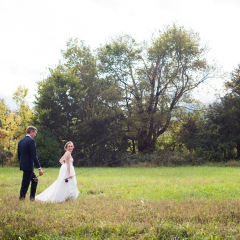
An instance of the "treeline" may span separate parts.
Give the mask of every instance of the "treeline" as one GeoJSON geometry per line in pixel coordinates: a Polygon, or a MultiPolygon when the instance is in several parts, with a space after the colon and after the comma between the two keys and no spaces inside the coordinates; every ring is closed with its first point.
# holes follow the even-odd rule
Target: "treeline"
{"type": "Polygon", "coordinates": [[[27,89],[20,86],[14,95],[18,108],[15,112],[8,109],[3,99],[0,103],[0,135],[1,139],[0,156],[3,164],[10,164],[17,163],[16,150],[18,141],[25,135],[27,125],[34,125],[39,129],[36,138],[38,153],[42,166],[52,166],[57,163],[65,143],[70,140],[75,144],[74,154],[78,153],[74,158],[77,166],[90,166],[123,164],[118,159],[125,159],[125,163],[151,161],[161,165],[171,153],[177,154],[180,162],[188,159],[187,163],[193,162],[197,159],[216,161],[239,158],[240,150],[238,133],[239,91],[239,68],[232,73],[231,81],[225,83],[228,91],[225,96],[209,106],[205,107],[194,99],[191,92],[208,79],[214,77],[215,68],[208,63],[205,58],[207,47],[202,45],[198,34],[181,26],[172,25],[159,32],[148,42],[138,43],[129,35],[120,36],[113,39],[93,51],[81,41],[77,39],[71,39],[67,42],[66,49],[62,50],[62,58],[58,66],[49,70],[49,75],[38,82],[38,86],[34,109],[30,109],[26,103],[27,89]]]}

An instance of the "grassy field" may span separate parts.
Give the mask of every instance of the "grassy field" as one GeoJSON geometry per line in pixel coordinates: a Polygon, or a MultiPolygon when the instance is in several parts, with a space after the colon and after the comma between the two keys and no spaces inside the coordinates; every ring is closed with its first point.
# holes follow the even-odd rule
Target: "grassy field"
{"type": "MultiPolygon", "coordinates": [[[[76,201],[67,201],[55,204],[51,203],[31,202],[27,199],[21,203],[18,199],[22,174],[18,168],[6,167],[0,169],[0,239],[240,239],[240,228],[239,224],[240,218],[240,193],[239,189],[240,181],[240,167],[218,167],[203,166],[199,167],[127,168],[75,168],[80,195],[76,201]]],[[[49,171],[40,178],[37,193],[41,192],[53,183],[57,178],[59,169],[57,168],[49,171]]]]}

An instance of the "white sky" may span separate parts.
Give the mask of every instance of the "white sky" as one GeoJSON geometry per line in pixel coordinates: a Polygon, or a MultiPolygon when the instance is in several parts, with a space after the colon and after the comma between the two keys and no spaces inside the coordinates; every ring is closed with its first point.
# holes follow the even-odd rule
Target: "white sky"
{"type": "MultiPolygon", "coordinates": [[[[166,25],[175,22],[199,33],[203,42],[207,42],[211,50],[208,56],[209,61],[216,60],[224,71],[232,72],[240,62],[240,0],[37,0],[0,0],[0,98],[4,99],[10,109],[14,110],[16,106],[12,100],[12,96],[20,84],[30,89],[29,102],[31,106],[37,86],[36,82],[41,79],[43,74],[46,74],[48,67],[54,67],[61,58],[60,50],[65,48],[66,42],[70,37],[82,39],[94,49],[111,37],[123,33],[127,33],[139,40],[149,39],[154,30],[162,29],[166,25]]],[[[212,81],[209,94],[204,88],[203,92],[196,95],[204,102],[214,101],[214,89],[217,88],[219,92],[222,85],[222,80],[216,79],[212,81]]]]}

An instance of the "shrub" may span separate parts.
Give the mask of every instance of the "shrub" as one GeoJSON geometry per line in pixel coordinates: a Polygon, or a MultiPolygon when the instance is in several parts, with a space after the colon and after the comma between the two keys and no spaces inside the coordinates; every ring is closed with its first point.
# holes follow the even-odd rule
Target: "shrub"
{"type": "Polygon", "coordinates": [[[51,167],[56,164],[58,163],[60,156],[60,145],[57,140],[50,132],[46,131],[43,131],[39,130],[35,138],[36,141],[37,153],[40,163],[42,167],[51,167]]]}
{"type": "Polygon", "coordinates": [[[150,154],[140,155],[133,155],[128,158],[127,157],[126,164],[128,165],[153,166],[174,166],[195,165],[201,165],[205,163],[204,159],[195,157],[188,153],[184,153],[174,152],[170,151],[172,152],[159,152],[154,154],[148,155],[150,154]]]}

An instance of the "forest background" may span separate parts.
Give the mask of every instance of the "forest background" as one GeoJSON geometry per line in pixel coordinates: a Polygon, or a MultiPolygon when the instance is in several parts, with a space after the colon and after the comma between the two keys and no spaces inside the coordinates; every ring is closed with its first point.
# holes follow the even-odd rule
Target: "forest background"
{"type": "Polygon", "coordinates": [[[230,79],[220,74],[221,69],[205,60],[208,46],[201,44],[199,34],[176,24],[172,24],[161,31],[154,33],[150,41],[138,42],[129,35],[116,36],[104,44],[93,50],[82,41],[78,39],[68,39],[66,48],[62,50],[62,58],[57,66],[49,69],[49,75],[40,81],[32,110],[27,103],[28,88],[20,85],[12,97],[17,105],[17,111],[11,111],[6,105],[3,98],[0,103],[0,159],[2,165],[18,165],[16,152],[18,142],[26,133],[27,126],[34,125],[39,129],[36,138],[39,159],[43,167],[50,167],[57,163],[59,158],[63,152],[63,145],[70,140],[75,144],[75,166],[114,166],[142,164],[154,166],[179,165],[196,165],[208,162],[219,162],[233,159],[238,160],[240,156],[240,136],[239,132],[240,100],[240,65],[232,71],[230,79]],[[206,106],[194,98],[194,90],[201,85],[206,83],[216,76],[226,78],[225,85],[225,95],[206,106]]]}

